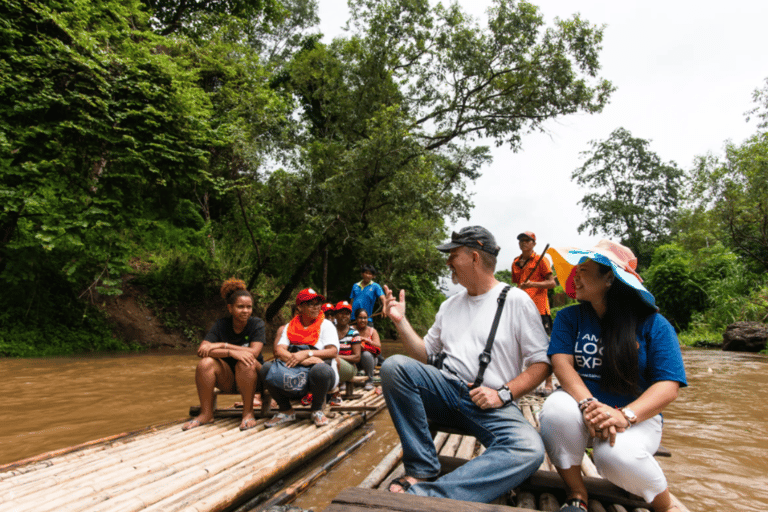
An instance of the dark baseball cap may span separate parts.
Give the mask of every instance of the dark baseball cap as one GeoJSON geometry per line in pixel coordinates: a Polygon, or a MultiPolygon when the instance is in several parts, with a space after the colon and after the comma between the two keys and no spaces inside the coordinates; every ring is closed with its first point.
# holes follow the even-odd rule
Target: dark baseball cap
{"type": "Polygon", "coordinates": [[[517,237],[518,241],[522,238],[526,238],[526,237],[531,239],[536,242],[536,236],[533,232],[529,231],[525,231],[527,232],[520,233],[517,237]]]}
{"type": "Polygon", "coordinates": [[[470,226],[461,229],[458,233],[453,231],[450,242],[437,246],[437,250],[448,253],[451,249],[462,246],[473,247],[484,251],[494,256],[498,255],[500,248],[496,243],[494,236],[486,229],[480,226],[470,226]]]}

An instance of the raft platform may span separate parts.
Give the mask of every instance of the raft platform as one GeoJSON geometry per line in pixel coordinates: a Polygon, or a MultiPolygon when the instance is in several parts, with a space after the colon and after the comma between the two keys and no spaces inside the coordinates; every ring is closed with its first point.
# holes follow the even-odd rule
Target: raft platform
{"type": "MultiPolygon", "coordinates": [[[[508,511],[547,512],[558,511],[566,497],[563,482],[547,456],[538,471],[516,489],[491,504],[474,503],[440,498],[421,497],[408,494],[398,494],[387,492],[390,482],[406,473],[402,464],[402,446],[398,444],[379,464],[358,487],[345,489],[331,503],[325,512],[373,512],[384,511],[417,512],[500,512],[508,511]]],[[[649,512],[653,510],[642,498],[630,494],[599,476],[590,457],[585,453],[582,465],[585,483],[590,495],[589,512],[649,512]]],[[[484,449],[475,438],[450,430],[446,431],[435,430],[434,439],[444,475],[482,453],[484,449]]],[[[520,406],[527,420],[539,429],[538,415],[545,398],[529,395],[521,399],[520,406]]],[[[690,511],[673,496],[673,502],[684,512],[690,511]]],[[[663,450],[656,456],[670,456],[669,451],[663,450]]]]}
{"type": "Polygon", "coordinates": [[[48,511],[131,512],[142,511],[165,512],[208,512],[225,510],[241,504],[282,477],[294,471],[360,426],[385,407],[384,398],[374,389],[329,410],[330,424],[320,429],[307,419],[310,413],[297,406],[298,421],[268,429],[264,428],[265,418],[258,419],[256,427],[240,432],[241,409],[217,409],[214,422],[186,431],[180,429],[187,418],[90,442],[0,466],[0,512],[44,512],[48,511]]]}

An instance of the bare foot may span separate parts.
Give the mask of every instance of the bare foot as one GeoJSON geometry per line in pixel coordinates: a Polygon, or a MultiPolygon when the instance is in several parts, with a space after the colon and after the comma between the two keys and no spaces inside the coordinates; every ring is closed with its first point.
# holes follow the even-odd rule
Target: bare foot
{"type": "Polygon", "coordinates": [[[243,418],[239,428],[243,431],[251,429],[257,426],[257,422],[252,414],[243,418]]]}
{"type": "Polygon", "coordinates": [[[199,416],[187,422],[182,425],[182,430],[185,431],[204,425],[208,424],[213,423],[213,418],[204,419],[199,416]]]}

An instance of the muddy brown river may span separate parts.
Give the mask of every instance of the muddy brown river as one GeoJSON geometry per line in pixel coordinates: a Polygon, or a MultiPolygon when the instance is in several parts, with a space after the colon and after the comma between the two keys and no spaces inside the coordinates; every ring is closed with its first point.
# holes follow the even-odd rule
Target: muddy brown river
{"type": "MultiPolygon", "coordinates": [[[[4,417],[0,429],[0,465],[49,451],[171,420],[185,418],[190,405],[198,404],[193,380],[197,357],[191,352],[175,352],[46,359],[0,359],[0,398],[4,417]]],[[[684,357],[690,385],[666,411],[663,444],[674,453],[672,457],[660,459],[673,492],[694,512],[715,510],[757,512],[768,511],[768,356],[685,349],[684,357]]],[[[377,435],[294,503],[299,507],[321,511],[342,488],[358,484],[398,440],[385,410],[372,421],[377,435]]],[[[387,344],[385,354],[397,351],[397,344],[387,344]]]]}

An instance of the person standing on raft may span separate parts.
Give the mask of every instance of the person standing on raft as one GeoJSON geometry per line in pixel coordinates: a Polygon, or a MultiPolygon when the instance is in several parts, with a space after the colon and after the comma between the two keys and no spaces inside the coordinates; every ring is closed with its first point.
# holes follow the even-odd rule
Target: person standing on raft
{"type": "MultiPolygon", "coordinates": [[[[556,288],[556,283],[549,263],[543,255],[537,255],[533,250],[536,244],[536,234],[530,231],[518,234],[517,238],[521,251],[521,255],[514,259],[511,269],[511,281],[528,294],[537,306],[546,334],[550,336],[552,329],[552,321],[547,290],[556,288]]],[[[550,374],[545,381],[545,394],[550,394],[553,390],[552,376],[550,374]]]]}
{"type": "Polygon", "coordinates": [[[253,306],[253,297],[247,290],[244,281],[236,279],[228,279],[222,285],[220,292],[225,301],[229,316],[219,319],[205,336],[198,349],[197,354],[201,359],[197,366],[195,378],[200,404],[200,415],[181,426],[184,431],[213,422],[214,387],[224,392],[240,392],[243,400],[243,411],[240,429],[246,430],[257,426],[253,411],[254,395],[256,390],[258,377],[263,361],[261,353],[265,340],[265,324],[261,319],[252,316],[253,306]]]}
{"type": "Polygon", "coordinates": [[[390,491],[479,502],[490,502],[518,485],[536,471],[544,459],[544,446],[535,428],[527,421],[514,401],[539,385],[550,372],[546,337],[536,306],[525,293],[497,281],[494,276],[498,247],[492,234],[480,226],[471,226],[453,234],[450,242],[436,248],[449,254],[447,262],[455,282],[467,288],[443,301],[432,326],[422,340],[406,319],[405,291],[401,290],[397,301],[389,288],[385,287],[387,313],[397,329],[409,356],[397,355],[387,358],[381,368],[382,389],[389,411],[403,446],[404,476],[391,482],[390,491]],[[428,426],[428,419],[459,427],[478,439],[486,448],[485,452],[452,472],[432,482],[440,473],[441,467],[428,426]],[[481,374],[480,357],[483,353],[498,311],[500,315],[487,369],[481,374]]]}
{"type": "Polygon", "coordinates": [[[679,388],[687,385],[680,347],[673,327],[657,310],[654,297],[642,284],[635,270],[637,261],[630,249],[614,242],[603,240],[591,250],[570,250],[563,258],[574,267],[567,281],[572,282],[578,304],[561,310],[555,318],[549,351],[554,371],[562,387],[547,398],[540,416],[541,434],[551,460],[566,484],[568,500],[560,511],[587,512],[588,495],[581,472],[581,462],[590,438],[594,439],[593,460],[600,474],[610,482],[650,502],[656,512],[680,512],[672,502],[663,471],[653,456],[660,444],[662,429],[661,411],[677,398],[679,388]]]}

